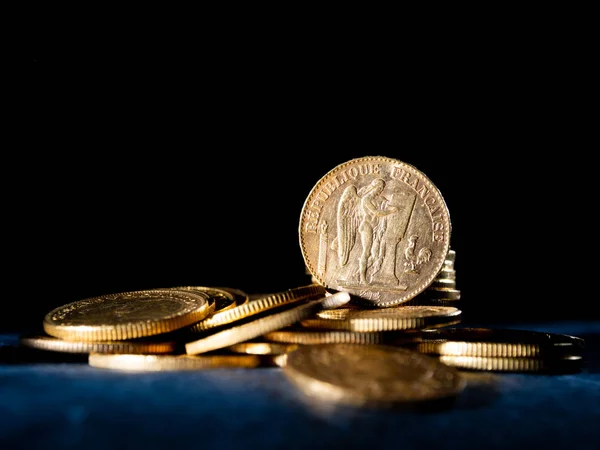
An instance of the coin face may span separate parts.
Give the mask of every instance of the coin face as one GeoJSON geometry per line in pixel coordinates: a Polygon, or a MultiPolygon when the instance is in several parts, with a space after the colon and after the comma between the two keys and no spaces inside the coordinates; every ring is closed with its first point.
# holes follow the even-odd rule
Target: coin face
{"type": "Polygon", "coordinates": [[[301,346],[287,355],[284,373],[289,376],[291,381],[304,392],[356,405],[370,405],[428,401],[456,396],[465,386],[463,379],[458,371],[427,355],[401,348],[376,345],[327,344],[301,346]]]}
{"type": "Polygon", "coordinates": [[[110,294],[76,301],[50,311],[45,317],[43,323],[44,331],[54,337],[70,340],[95,341],[130,339],[170,332],[201,320],[210,313],[209,303],[204,296],[188,291],[169,289],[161,290],[157,289],[110,294]]]}
{"type": "Polygon", "coordinates": [[[305,264],[316,280],[327,288],[350,293],[355,300],[379,307],[395,306],[409,300],[427,288],[442,268],[448,256],[451,230],[449,211],[439,190],[424,174],[414,167],[399,160],[380,156],[368,156],[351,160],[337,166],[319,180],[308,195],[301,212],[299,231],[300,245],[305,264]]]}

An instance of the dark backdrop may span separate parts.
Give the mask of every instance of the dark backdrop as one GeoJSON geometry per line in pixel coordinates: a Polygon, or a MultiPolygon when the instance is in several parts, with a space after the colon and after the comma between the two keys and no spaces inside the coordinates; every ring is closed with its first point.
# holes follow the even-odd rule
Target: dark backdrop
{"type": "MultiPolygon", "coordinates": [[[[582,174],[591,164],[578,154],[586,121],[573,126],[575,83],[523,58],[492,53],[438,51],[434,65],[430,54],[404,53],[401,64],[383,52],[341,46],[334,51],[305,40],[256,36],[188,45],[182,40],[163,45],[159,39],[36,40],[22,65],[16,66],[13,88],[21,97],[19,113],[19,143],[3,170],[12,180],[5,192],[5,308],[0,323],[4,331],[38,327],[46,311],[71,301],[112,292],[181,285],[228,286],[255,293],[283,290],[308,283],[298,241],[298,225],[303,202],[316,181],[337,164],[358,156],[379,155],[395,157],[419,168],[436,184],[447,201],[453,226],[451,245],[457,252],[456,269],[465,320],[476,322],[517,322],[598,318],[589,296],[593,269],[593,221],[586,219],[594,204],[583,200],[590,193],[589,178],[582,174]]],[[[579,67],[573,62],[571,74],[575,79],[579,67]]]]}

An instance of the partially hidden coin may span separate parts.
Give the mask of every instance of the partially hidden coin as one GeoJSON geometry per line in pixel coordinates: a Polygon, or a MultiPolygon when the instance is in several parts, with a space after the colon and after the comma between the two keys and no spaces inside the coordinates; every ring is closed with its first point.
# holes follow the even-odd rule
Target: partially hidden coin
{"type": "Polygon", "coordinates": [[[178,355],[144,355],[126,354],[120,355],[96,353],[90,353],[88,359],[89,365],[93,367],[100,368],[127,371],[170,371],[199,370],[223,368],[253,368],[261,366],[263,364],[260,357],[256,355],[204,355],[200,356],[178,355]]]}
{"type": "Polygon", "coordinates": [[[193,325],[189,330],[194,333],[199,333],[238,321],[281,306],[290,304],[325,295],[325,290],[322,286],[312,284],[287,290],[248,301],[238,306],[222,311],[216,312],[209,317],[193,325]]]}
{"type": "Polygon", "coordinates": [[[233,306],[240,306],[246,303],[250,300],[250,295],[244,291],[240,289],[231,287],[218,287],[217,289],[223,290],[228,292],[233,295],[233,296],[235,300],[235,305],[233,306]]]}
{"type": "Polygon", "coordinates": [[[236,306],[236,296],[229,291],[222,288],[216,288],[204,286],[178,286],[169,289],[190,291],[206,297],[211,307],[211,314],[218,311],[222,311],[236,306]]]}
{"type": "Polygon", "coordinates": [[[347,161],[331,169],[315,184],[305,201],[301,213],[299,228],[300,245],[305,264],[320,284],[337,291],[348,291],[355,301],[360,301],[375,307],[388,307],[402,304],[425,290],[429,286],[451,254],[449,247],[451,228],[449,212],[441,193],[429,178],[415,167],[397,159],[380,156],[366,156],[347,161]]]}
{"type": "Polygon", "coordinates": [[[87,354],[94,352],[99,353],[122,354],[164,354],[173,353],[176,349],[176,342],[164,342],[145,340],[131,340],[99,342],[89,341],[85,342],[69,341],[60,339],[46,335],[33,333],[20,336],[20,345],[39,350],[64,353],[87,354]]]}
{"type": "Polygon", "coordinates": [[[350,295],[344,292],[340,292],[335,294],[292,306],[287,310],[273,313],[261,318],[217,332],[213,334],[185,344],[186,354],[191,355],[203,353],[227,347],[259,337],[267,333],[289,326],[309,317],[326,308],[335,308],[343,305],[350,300],[350,295]]]}
{"type": "Polygon", "coordinates": [[[457,301],[461,299],[461,291],[458,289],[449,288],[445,288],[429,287],[422,293],[418,295],[420,296],[431,299],[453,301],[457,301]]]}
{"type": "Polygon", "coordinates": [[[46,314],[43,321],[43,328],[47,334],[64,340],[81,341],[108,341],[132,339],[166,333],[183,328],[204,319],[210,312],[210,306],[205,296],[189,291],[170,289],[155,289],[109,294],[77,301],[58,307],[46,314]]]}
{"type": "Polygon", "coordinates": [[[235,344],[226,349],[230,351],[236,353],[260,355],[276,355],[286,353],[297,348],[298,345],[288,343],[266,342],[245,342],[241,343],[235,344]]]}
{"type": "Polygon", "coordinates": [[[304,345],[327,344],[336,343],[374,345],[379,344],[396,344],[413,342],[420,339],[420,334],[408,332],[399,333],[389,332],[360,332],[329,330],[310,330],[280,330],[267,333],[263,336],[264,340],[284,343],[304,345]]]}
{"type": "Polygon", "coordinates": [[[400,306],[392,308],[363,310],[343,308],[318,312],[316,318],[305,319],[300,322],[302,326],[309,328],[320,328],[336,330],[343,330],[357,332],[369,332],[403,330],[417,330],[450,325],[460,322],[462,311],[458,308],[446,306],[400,306]]]}
{"type": "Polygon", "coordinates": [[[444,355],[484,357],[527,358],[562,355],[576,356],[581,354],[584,347],[584,339],[569,335],[514,329],[501,329],[464,327],[466,328],[450,328],[424,331],[421,335],[422,341],[415,345],[419,352],[444,355]]]}
{"type": "Polygon", "coordinates": [[[456,397],[465,388],[465,383],[459,371],[430,356],[403,348],[377,345],[327,344],[301,346],[287,355],[284,373],[295,386],[308,395],[322,399],[359,406],[391,406],[409,403],[419,403],[456,397]]]}
{"type": "Polygon", "coordinates": [[[439,361],[449,366],[465,370],[501,372],[520,372],[525,373],[529,372],[542,373],[572,373],[580,371],[583,365],[583,357],[579,355],[560,357],[544,358],[481,357],[477,356],[438,355],[439,361]]]}

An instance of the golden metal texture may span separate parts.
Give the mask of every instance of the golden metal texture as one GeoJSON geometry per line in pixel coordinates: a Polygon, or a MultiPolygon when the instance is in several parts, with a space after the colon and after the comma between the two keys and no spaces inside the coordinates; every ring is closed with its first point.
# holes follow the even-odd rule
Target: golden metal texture
{"type": "Polygon", "coordinates": [[[532,358],[561,355],[574,356],[580,355],[584,347],[584,340],[574,336],[525,330],[509,329],[475,328],[448,328],[439,330],[425,331],[421,335],[423,341],[415,346],[419,352],[443,355],[487,357],[522,358],[532,358]]]}
{"type": "Polygon", "coordinates": [[[316,318],[302,320],[301,325],[308,328],[322,328],[336,330],[344,330],[358,332],[371,332],[401,330],[417,330],[454,324],[460,321],[462,311],[458,308],[446,306],[397,306],[392,308],[364,310],[345,308],[318,312],[316,318]]]}
{"type": "Polygon", "coordinates": [[[576,356],[568,356],[561,358],[515,358],[493,357],[461,356],[451,355],[439,355],[439,361],[447,365],[458,369],[501,372],[527,372],[550,373],[571,373],[581,371],[583,364],[583,357],[578,355],[576,356]]]}
{"type": "Polygon", "coordinates": [[[310,301],[298,305],[294,305],[282,312],[276,312],[261,318],[217,332],[208,336],[185,344],[186,354],[193,355],[227,347],[259,337],[269,332],[273,331],[289,326],[315,314],[319,311],[325,308],[333,308],[341,306],[350,300],[350,295],[344,292],[340,292],[333,295],[310,301]]]}
{"type": "Polygon", "coordinates": [[[338,402],[361,406],[370,406],[389,405],[429,401],[455,397],[464,389],[465,383],[458,370],[439,362],[436,358],[403,348],[377,345],[327,344],[301,346],[287,355],[284,372],[293,384],[306,394],[338,402]]]}
{"type": "Polygon", "coordinates": [[[123,355],[116,355],[97,353],[90,353],[88,360],[91,367],[127,371],[169,371],[200,370],[222,368],[252,368],[261,366],[262,362],[260,357],[256,355],[206,355],[200,356],[178,355],[135,355],[131,354],[123,355]]]}
{"type": "Polygon", "coordinates": [[[235,307],[222,311],[216,312],[210,316],[191,327],[190,332],[199,333],[244,319],[271,309],[297,302],[325,295],[325,290],[323,286],[312,284],[291,289],[252,300],[235,307]]]}
{"type": "Polygon", "coordinates": [[[39,350],[50,351],[64,353],[87,354],[94,352],[99,353],[122,354],[164,354],[173,353],[176,348],[176,342],[159,342],[135,340],[126,341],[94,342],[84,342],[68,341],[41,334],[29,334],[20,336],[20,344],[27,347],[39,350]]]}
{"type": "Polygon", "coordinates": [[[285,353],[293,350],[297,348],[296,344],[269,342],[245,342],[243,343],[235,344],[225,349],[235,353],[261,355],[276,355],[285,353]]]}
{"type": "Polygon", "coordinates": [[[131,339],[166,333],[186,327],[205,318],[210,312],[210,306],[205,296],[190,291],[170,289],[154,289],[111,294],[80,300],[59,307],[51,311],[44,317],[43,326],[45,332],[51,336],[66,340],[77,341],[107,341],[131,339]]]}
{"type": "Polygon", "coordinates": [[[425,291],[450,257],[449,267],[453,268],[454,253],[449,252],[451,226],[448,208],[438,188],[418,169],[399,160],[381,156],[366,156],[345,162],[333,168],[316,183],[305,200],[301,213],[299,229],[300,245],[305,264],[313,276],[325,287],[350,293],[354,299],[378,307],[396,306],[425,291]]]}

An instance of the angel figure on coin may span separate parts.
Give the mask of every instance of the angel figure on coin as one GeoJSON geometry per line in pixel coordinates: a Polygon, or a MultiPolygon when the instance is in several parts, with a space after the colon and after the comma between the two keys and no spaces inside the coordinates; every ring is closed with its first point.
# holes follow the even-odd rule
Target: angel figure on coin
{"type": "Polygon", "coordinates": [[[377,178],[368,185],[360,189],[353,185],[347,186],[340,199],[337,215],[337,236],[333,244],[337,247],[338,259],[340,267],[346,266],[349,261],[350,253],[354,247],[358,235],[362,248],[358,263],[359,283],[364,285],[371,283],[366,274],[371,267],[371,275],[377,273],[381,267],[385,254],[385,245],[382,244],[387,226],[386,216],[400,211],[401,207],[390,205],[388,200],[382,194],[386,184],[383,179],[377,178]]]}

